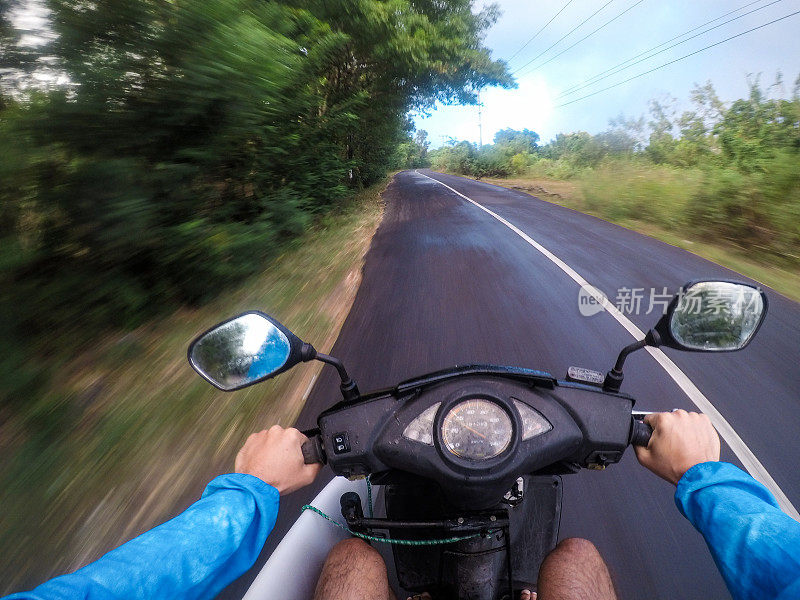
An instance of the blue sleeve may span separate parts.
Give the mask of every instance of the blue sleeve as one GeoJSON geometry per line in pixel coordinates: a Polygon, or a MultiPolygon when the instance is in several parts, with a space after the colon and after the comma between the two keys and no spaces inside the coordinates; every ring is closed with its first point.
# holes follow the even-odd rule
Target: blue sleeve
{"type": "Polygon", "coordinates": [[[675,498],[678,508],[704,537],[714,559],[733,597],[737,600],[758,600],[800,598],[800,524],[781,511],[776,500],[766,488],[734,465],[718,462],[708,462],[696,465],[687,471],[678,483],[675,498]]]}
{"type": "Polygon", "coordinates": [[[217,477],[208,485],[201,498],[180,515],[141,535],[73,573],[58,577],[39,586],[30,592],[8,596],[5,600],[50,600],[173,599],[210,599],[254,564],[276,519],[279,502],[279,491],[254,476],[242,474],[228,474],[217,477]]]}

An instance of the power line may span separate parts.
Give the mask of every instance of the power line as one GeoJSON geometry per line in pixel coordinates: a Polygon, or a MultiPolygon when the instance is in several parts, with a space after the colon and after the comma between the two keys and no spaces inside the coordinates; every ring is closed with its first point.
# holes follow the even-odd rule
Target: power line
{"type": "MultiPolygon", "coordinates": [[[[592,77],[589,81],[599,77],[615,69],[620,66],[625,64],[666,44],[692,32],[738,11],[763,1],[764,0],[754,0],[754,1],[727,13],[726,13],[721,16],[706,22],[696,27],[674,37],[654,47],[644,51],[592,77]]],[[[581,84],[577,84],[566,89],[565,93],[579,86],[581,84]]]]}
{"type": "Polygon", "coordinates": [[[727,38],[686,55],[663,64],[659,66],[602,89],[573,100],[560,104],[553,108],[560,108],[572,104],[627,83],[633,80],[675,63],[736,38],[799,14],[800,10],[784,16],[764,24],[727,38]]]}
{"type": "Polygon", "coordinates": [[[643,2],[645,0],[638,0],[638,1],[611,19],[562,51],[532,69],[528,73],[532,72],[542,67],[555,59],[576,46],[602,29],[628,12],[643,2]]]}
{"type": "Polygon", "coordinates": [[[543,51],[538,55],[514,71],[511,75],[515,74],[540,58],[544,54],[574,32],[610,4],[614,0],[609,0],[603,6],[568,32],[553,44],[543,51]]]}
{"type": "MultiPolygon", "coordinates": [[[[634,66],[693,39],[748,15],[783,1],[784,0],[774,0],[769,3],[726,21],[708,29],[669,46],[624,66],[631,61],[642,55],[647,54],[669,42],[670,40],[643,52],[591,78],[584,83],[573,86],[559,94],[558,98],[566,97],[575,93],[584,88],[589,87],[607,78],[617,74],[634,66]]],[[[687,32],[671,39],[673,40],[686,35],[687,32]]],[[[696,28],[690,31],[694,31],[698,28],[696,28]]]]}
{"type": "Polygon", "coordinates": [[[526,47],[535,39],[537,38],[540,33],[575,0],[569,0],[554,16],[527,41],[510,57],[506,60],[509,62],[515,57],[526,47]]]}

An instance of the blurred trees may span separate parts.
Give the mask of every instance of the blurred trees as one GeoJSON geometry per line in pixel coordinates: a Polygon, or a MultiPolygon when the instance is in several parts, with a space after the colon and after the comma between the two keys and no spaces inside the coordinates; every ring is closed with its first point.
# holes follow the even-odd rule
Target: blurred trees
{"type": "MultiPolygon", "coordinates": [[[[488,85],[514,85],[503,62],[493,61],[480,39],[497,14],[492,7],[473,15],[471,1],[431,2],[424,0],[351,0],[285,1],[223,0],[159,2],[152,0],[47,1],[54,38],[50,43],[23,47],[9,15],[15,1],[0,0],[0,42],[3,48],[4,85],[0,87],[0,262],[0,332],[18,348],[29,341],[42,350],[55,350],[51,342],[67,333],[75,344],[110,326],[132,326],[184,303],[199,303],[258,268],[277,247],[307,226],[314,215],[341,201],[350,188],[376,182],[397,159],[397,147],[406,137],[406,112],[438,102],[475,102],[475,90],[488,85]],[[35,86],[10,84],[30,81],[30,73],[47,65],[69,82],[40,92],[35,86]]],[[[5,369],[22,367],[23,350],[5,369]]],[[[416,141],[427,152],[425,139],[416,141]]]]}
{"type": "Polygon", "coordinates": [[[505,155],[510,156],[518,154],[531,154],[536,152],[540,138],[536,132],[525,129],[521,131],[517,131],[510,128],[506,128],[497,132],[494,137],[494,143],[505,155]]]}
{"type": "Polygon", "coordinates": [[[430,166],[428,155],[430,144],[427,131],[423,130],[415,131],[413,138],[409,133],[405,140],[398,145],[395,166],[402,169],[412,169],[430,166]]]}
{"type": "Polygon", "coordinates": [[[0,111],[12,104],[11,92],[21,86],[23,77],[29,76],[35,66],[38,55],[34,47],[22,40],[26,32],[15,27],[12,18],[17,15],[24,5],[24,0],[0,0],[0,111]]]}

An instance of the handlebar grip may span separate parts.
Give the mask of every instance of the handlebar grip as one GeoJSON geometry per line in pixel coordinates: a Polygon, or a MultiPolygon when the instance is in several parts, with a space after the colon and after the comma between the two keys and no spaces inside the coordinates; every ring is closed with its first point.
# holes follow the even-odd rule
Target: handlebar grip
{"type": "Polygon", "coordinates": [[[648,424],[633,418],[633,420],[630,443],[632,445],[647,447],[648,444],[653,432],[652,428],[648,424]]]}
{"type": "Polygon", "coordinates": [[[326,464],[326,455],[322,443],[321,435],[317,434],[309,437],[309,440],[302,444],[301,449],[304,459],[304,464],[316,464],[314,463],[326,464]]]}

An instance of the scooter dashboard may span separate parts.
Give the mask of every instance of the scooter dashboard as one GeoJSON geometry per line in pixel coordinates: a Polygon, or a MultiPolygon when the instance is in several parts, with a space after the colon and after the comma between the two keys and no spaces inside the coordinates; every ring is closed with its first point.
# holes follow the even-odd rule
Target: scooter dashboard
{"type": "Polygon", "coordinates": [[[562,382],[549,386],[489,375],[465,375],[418,389],[395,391],[369,397],[358,403],[336,407],[320,415],[319,424],[329,463],[335,472],[352,478],[391,471],[401,471],[436,481],[453,504],[479,509],[494,505],[521,475],[551,470],[559,465],[571,470],[578,466],[603,466],[618,461],[627,446],[630,433],[633,399],[619,395],[609,395],[585,386],[562,382]]]}

